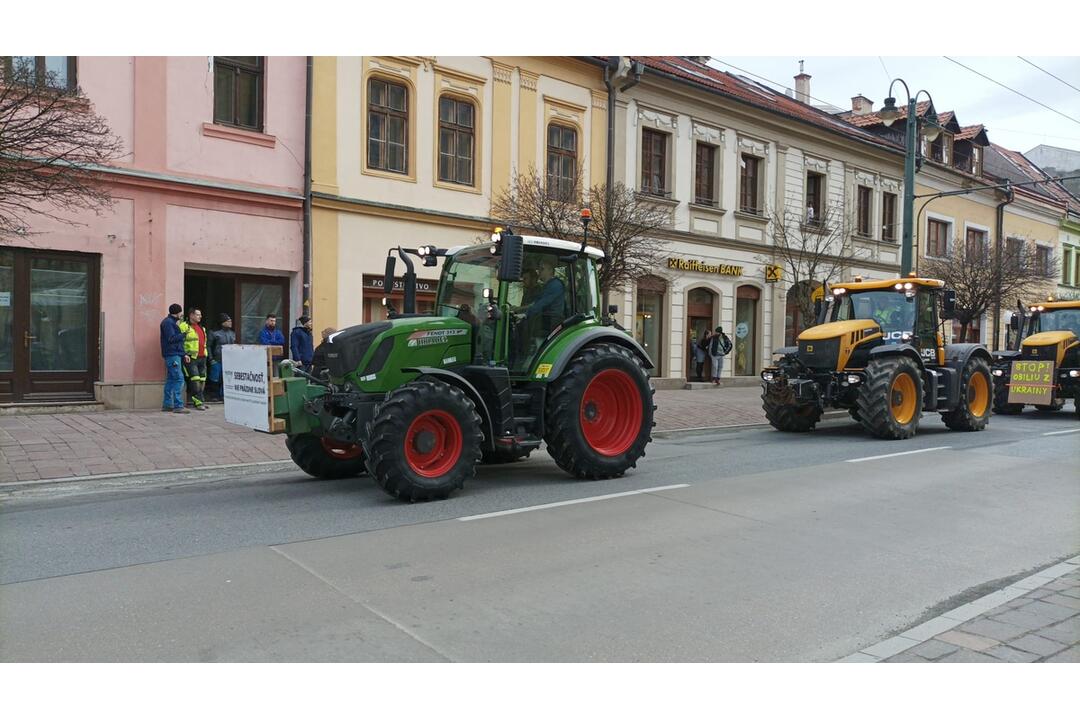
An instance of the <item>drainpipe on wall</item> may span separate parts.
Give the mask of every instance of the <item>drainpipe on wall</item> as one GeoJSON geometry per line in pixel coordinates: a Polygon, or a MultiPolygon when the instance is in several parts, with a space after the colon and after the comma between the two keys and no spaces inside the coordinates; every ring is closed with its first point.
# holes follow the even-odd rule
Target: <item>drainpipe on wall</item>
{"type": "Polygon", "coordinates": [[[303,245],[302,314],[311,316],[312,250],[312,176],[312,117],[313,95],[313,56],[306,56],[305,132],[303,224],[303,245]]]}
{"type": "MultiPolygon", "coordinates": [[[[1014,201],[1014,192],[1009,186],[1006,179],[1005,200],[996,206],[996,239],[994,264],[1000,273],[1002,258],[1004,207],[1014,201]]],[[[993,316],[993,324],[992,347],[995,351],[999,349],[1000,341],[1001,307],[1000,286],[1000,280],[998,281],[995,293],[993,316]]]]}
{"type": "MultiPolygon", "coordinates": [[[[604,70],[604,80],[607,90],[607,142],[605,207],[610,211],[614,181],[615,143],[615,113],[616,95],[615,82],[632,74],[632,78],[617,91],[625,92],[639,83],[644,70],[643,64],[637,61],[630,62],[627,57],[627,64],[623,66],[623,58],[619,56],[610,56],[604,70]]],[[[609,290],[605,288],[602,294],[601,312],[606,316],[609,300],[609,290]]]]}

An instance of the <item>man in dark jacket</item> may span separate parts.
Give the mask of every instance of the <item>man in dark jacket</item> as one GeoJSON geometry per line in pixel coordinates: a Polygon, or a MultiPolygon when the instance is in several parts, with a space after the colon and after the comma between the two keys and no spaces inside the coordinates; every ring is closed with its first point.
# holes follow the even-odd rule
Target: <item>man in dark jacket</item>
{"type": "Polygon", "coordinates": [[[218,318],[219,328],[210,333],[208,339],[210,362],[207,386],[207,396],[217,401],[223,401],[222,384],[222,349],[224,345],[236,343],[236,337],[231,318],[227,313],[221,313],[218,318]]]}
{"type": "Polygon", "coordinates": [[[162,411],[168,411],[184,414],[189,412],[184,406],[182,392],[184,385],[184,377],[182,369],[182,359],[185,354],[184,347],[184,334],[178,326],[178,322],[182,314],[182,306],[175,303],[169,306],[169,313],[160,323],[160,344],[166,370],[166,381],[164,387],[162,411]]]}
{"type": "MultiPolygon", "coordinates": [[[[277,323],[277,319],[275,314],[272,313],[267,315],[264,328],[260,332],[258,339],[259,345],[278,346],[284,350],[285,344],[285,339],[281,331],[276,327],[277,323]]],[[[276,354],[272,358],[273,375],[277,377],[279,369],[279,363],[284,355],[276,354]]]]}
{"type": "Polygon", "coordinates": [[[311,318],[305,315],[298,319],[297,326],[293,328],[290,338],[291,357],[294,362],[300,363],[304,372],[311,373],[314,349],[311,318]]]}

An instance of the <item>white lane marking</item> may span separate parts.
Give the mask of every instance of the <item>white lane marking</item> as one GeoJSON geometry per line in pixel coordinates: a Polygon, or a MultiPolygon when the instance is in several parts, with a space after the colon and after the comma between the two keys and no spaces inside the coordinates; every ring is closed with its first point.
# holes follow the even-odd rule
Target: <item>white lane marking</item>
{"type": "Polygon", "coordinates": [[[901,452],[874,456],[852,459],[847,460],[848,463],[855,463],[888,458],[906,455],[922,453],[939,450],[950,449],[952,446],[942,446],[936,447],[901,452]]]}
{"type": "Polygon", "coordinates": [[[1049,432],[1043,433],[1043,436],[1047,436],[1065,434],[1080,432],[1080,428],[1076,428],[1078,429],[1073,429],[1058,431],[1049,432]]]}
{"type": "Polygon", "coordinates": [[[673,489],[689,487],[689,483],[648,488],[632,491],[596,496],[519,508],[469,516],[459,517],[458,521],[469,521],[546,509],[564,506],[591,502],[673,489]]]}

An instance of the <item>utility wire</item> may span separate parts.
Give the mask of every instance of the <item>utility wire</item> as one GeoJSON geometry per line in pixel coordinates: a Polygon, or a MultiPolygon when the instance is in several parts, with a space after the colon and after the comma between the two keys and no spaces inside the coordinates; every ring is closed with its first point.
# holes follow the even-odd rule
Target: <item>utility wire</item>
{"type": "Polygon", "coordinates": [[[1069,87],[1080,92],[1080,88],[1077,87],[1032,62],[1021,56],[1016,56],[1021,60],[1069,87]]]}
{"type": "Polygon", "coordinates": [[[947,60],[998,85],[1003,88],[1059,115],[1079,125],[1080,121],[1075,118],[1045,104],[1006,85],[956,60],[947,56],[942,56],[947,60]]]}
{"type": "Polygon", "coordinates": [[[892,77],[887,68],[882,57],[878,56],[879,61],[886,75],[887,81],[891,83],[892,77]]]}

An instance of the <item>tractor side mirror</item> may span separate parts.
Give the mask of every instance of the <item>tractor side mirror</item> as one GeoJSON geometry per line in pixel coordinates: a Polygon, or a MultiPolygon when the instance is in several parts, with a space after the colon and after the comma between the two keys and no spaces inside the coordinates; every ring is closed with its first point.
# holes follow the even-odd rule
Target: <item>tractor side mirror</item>
{"type": "Polygon", "coordinates": [[[524,244],[522,236],[506,234],[501,241],[501,254],[498,278],[499,282],[517,282],[521,280],[522,276],[524,244]]]}
{"type": "Polygon", "coordinates": [[[393,289],[396,265],[396,258],[392,256],[388,256],[386,260],[384,278],[383,290],[385,295],[391,294],[393,289]]]}
{"type": "Polygon", "coordinates": [[[618,314],[619,310],[619,306],[615,304],[610,304],[607,309],[609,315],[614,315],[618,314]]]}
{"type": "Polygon", "coordinates": [[[953,320],[956,316],[956,294],[954,290],[946,290],[944,293],[942,303],[942,319],[947,320],[953,320]]]}
{"type": "Polygon", "coordinates": [[[1019,316],[1015,313],[1011,315],[1009,322],[1009,326],[1011,330],[1016,331],[1019,329],[1019,316]]]}
{"type": "Polygon", "coordinates": [[[821,316],[822,309],[823,303],[821,299],[814,299],[814,309],[813,313],[815,318],[821,316]]]}

